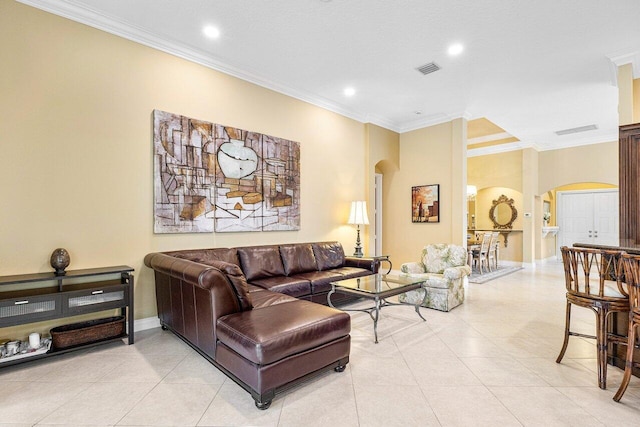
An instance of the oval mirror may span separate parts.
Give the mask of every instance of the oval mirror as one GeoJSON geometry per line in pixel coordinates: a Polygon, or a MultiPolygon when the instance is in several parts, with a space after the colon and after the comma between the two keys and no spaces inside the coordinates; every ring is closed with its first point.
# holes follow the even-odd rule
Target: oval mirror
{"type": "Polygon", "coordinates": [[[493,204],[490,209],[489,216],[494,225],[494,229],[513,229],[513,223],[517,217],[517,211],[514,205],[514,200],[508,198],[504,195],[501,195],[497,200],[493,200],[493,204]]]}

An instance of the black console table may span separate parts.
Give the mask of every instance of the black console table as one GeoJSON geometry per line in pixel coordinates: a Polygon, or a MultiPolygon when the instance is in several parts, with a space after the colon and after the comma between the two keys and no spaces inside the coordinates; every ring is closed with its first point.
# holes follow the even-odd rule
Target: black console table
{"type": "Polygon", "coordinates": [[[0,276],[0,328],[13,326],[115,309],[119,309],[128,322],[128,329],[120,336],[58,350],[52,348],[49,352],[15,360],[6,360],[1,363],[0,367],[42,358],[121,339],[128,338],[128,344],[134,344],[134,308],[133,293],[134,278],[131,273],[135,270],[127,265],[101,268],[70,270],[64,275],[55,275],[53,272],[7,276],[0,276]]]}

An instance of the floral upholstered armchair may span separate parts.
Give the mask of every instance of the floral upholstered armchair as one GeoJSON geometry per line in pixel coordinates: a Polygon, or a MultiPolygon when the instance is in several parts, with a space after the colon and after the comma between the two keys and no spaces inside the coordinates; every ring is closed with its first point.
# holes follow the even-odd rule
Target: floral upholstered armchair
{"type": "Polygon", "coordinates": [[[401,267],[401,272],[413,278],[417,277],[426,279],[422,288],[399,295],[399,301],[415,304],[424,299],[426,300],[422,306],[443,311],[448,311],[464,302],[464,277],[470,274],[471,270],[467,263],[467,250],[463,247],[451,244],[432,244],[424,247],[420,262],[405,263],[401,267]],[[427,294],[425,299],[425,291],[427,294]]]}

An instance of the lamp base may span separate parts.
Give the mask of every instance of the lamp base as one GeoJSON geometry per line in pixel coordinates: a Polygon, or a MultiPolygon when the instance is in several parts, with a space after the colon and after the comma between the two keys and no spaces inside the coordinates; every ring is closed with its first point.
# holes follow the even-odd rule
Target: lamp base
{"type": "Polygon", "coordinates": [[[364,255],[362,250],[360,237],[360,233],[359,224],[357,227],[357,238],[356,242],[355,251],[353,255],[355,257],[360,258],[364,255]]]}

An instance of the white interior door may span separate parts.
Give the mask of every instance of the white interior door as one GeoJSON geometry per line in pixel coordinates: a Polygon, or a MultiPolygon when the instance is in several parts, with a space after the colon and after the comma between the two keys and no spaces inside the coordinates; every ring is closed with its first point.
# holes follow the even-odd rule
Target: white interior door
{"type": "Polygon", "coordinates": [[[563,193],[558,197],[559,206],[557,207],[558,215],[558,223],[561,238],[558,241],[559,246],[572,246],[575,242],[591,243],[593,227],[593,197],[591,193],[563,193]]]}
{"type": "Polygon", "coordinates": [[[613,192],[604,192],[594,193],[594,243],[602,245],[618,246],[619,242],[619,195],[618,190],[613,192]]]}
{"type": "Polygon", "coordinates": [[[558,202],[557,209],[559,230],[558,241],[559,246],[571,246],[575,243],[585,243],[617,246],[619,241],[618,190],[606,190],[604,191],[586,192],[582,191],[576,192],[558,192],[558,202]]]}

